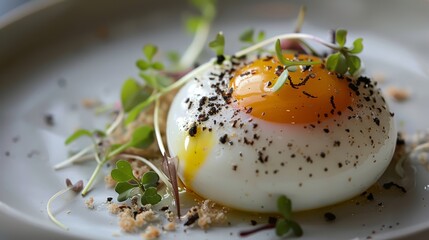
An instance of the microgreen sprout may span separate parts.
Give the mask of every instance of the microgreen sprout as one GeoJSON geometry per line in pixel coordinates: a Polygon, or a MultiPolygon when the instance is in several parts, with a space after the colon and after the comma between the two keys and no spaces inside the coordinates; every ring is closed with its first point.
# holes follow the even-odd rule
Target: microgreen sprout
{"type": "Polygon", "coordinates": [[[358,38],[353,41],[353,47],[351,48],[345,46],[346,43],[347,31],[343,29],[338,29],[335,34],[335,39],[338,46],[338,52],[333,53],[327,57],[326,66],[328,70],[336,72],[340,74],[344,74],[348,72],[353,76],[358,72],[361,66],[361,62],[360,58],[355,55],[361,53],[363,49],[362,38],[358,38]]]}
{"type": "Polygon", "coordinates": [[[283,64],[284,69],[283,71],[272,88],[270,89],[272,92],[276,92],[281,89],[282,86],[284,86],[289,76],[289,71],[294,72],[292,71],[296,71],[296,67],[302,65],[313,65],[322,63],[319,61],[291,61],[285,58],[282,51],[279,38],[277,40],[275,45],[275,49],[278,60],[283,64]]]}
{"type": "Polygon", "coordinates": [[[200,11],[200,14],[188,17],[186,21],[186,26],[189,31],[195,35],[192,42],[189,46],[184,53],[181,58],[170,58],[174,61],[180,59],[178,62],[179,70],[188,68],[193,65],[203,49],[207,41],[210,31],[210,27],[213,20],[216,14],[216,0],[190,0],[190,3],[200,11]]]}
{"type": "Polygon", "coordinates": [[[292,219],[292,203],[290,199],[283,195],[278,197],[277,202],[278,213],[282,216],[278,218],[270,218],[269,223],[248,231],[240,232],[240,236],[245,237],[263,230],[275,229],[276,235],[280,237],[286,236],[291,230],[295,236],[299,237],[303,235],[303,231],[300,225],[292,219]]]}
{"type": "Polygon", "coordinates": [[[225,59],[224,53],[225,43],[225,38],[222,32],[219,32],[214,40],[209,43],[209,47],[216,53],[217,59],[216,63],[220,65],[221,64],[222,64],[225,59]]]}
{"type": "Polygon", "coordinates": [[[278,210],[280,214],[281,214],[283,218],[278,219],[276,223],[276,232],[277,236],[283,236],[289,232],[291,229],[295,236],[302,236],[303,232],[303,231],[299,224],[291,219],[292,213],[292,203],[290,199],[283,195],[278,198],[277,203],[278,210]]]}
{"type": "Polygon", "coordinates": [[[122,160],[116,161],[116,168],[111,171],[111,176],[117,183],[115,189],[115,191],[119,194],[117,199],[120,203],[135,196],[139,196],[142,205],[150,204],[154,205],[160,202],[162,198],[157,192],[157,187],[159,179],[158,174],[152,171],[147,172],[139,179],[134,176],[132,167],[128,161],[122,160]]]}
{"type": "Polygon", "coordinates": [[[253,45],[264,40],[266,35],[264,31],[259,31],[257,35],[255,35],[255,30],[251,28],[250,28],[246,30],[239,36],[239,40],[244,43],[251,45],[253,45]]]}
{"type": "Polygon", "coordinates": [[[76,193],[78,193],[82,190],[83,186],[83,181],[79,181],[74,184],[68,179],[66,179],[66,184],[67,188],[61,190],[54,194],[48,201],[46,207],[47,213],[49,217],[51,220],[52,221],[61,228],[65,230],[68,230],[68,228],[56,218],[52,212],[51,207],[52,202],[57,198],[62,195],[71,190],[72,191],[76,193]]]}
{"type": "Polygon", "coordinates": [[[101,160],[97,165],[90,178],[86,186],[82,192],[82,196],[85,196],[87,194],[96,178],[103,165],[117,155],[129,148],[135,147],[140,148],[145,148],[149,146],[154,140],[153,131],[152,127],[144,125],[136,129],[135,129],[129,141],[123,144],[115,144],[110,147],[104,155],[103,153],[101,160]]]}

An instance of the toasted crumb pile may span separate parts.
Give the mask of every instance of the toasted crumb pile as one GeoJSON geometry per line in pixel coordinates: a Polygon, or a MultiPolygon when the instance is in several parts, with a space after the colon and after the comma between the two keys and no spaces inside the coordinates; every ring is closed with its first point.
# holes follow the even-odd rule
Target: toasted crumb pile
{"type": "Polygon", "coordinates": [[[176,229],[176,223],[174,222],[169,222],[163,226],[163,229],[167,231],[175,231],[176,229]]]}
{"type": "Polygon", "coordinates": [[[142,234],[142,237],[145,239],[151,240],[149,239],[155,239],[159,237],[161,233],[159,229],[156,227],[152,226],[148,226],[145,231],[146,232],[142,234]]]}
{"type": "Polygon", "coordinates": [[[227,221],[226,214],[227,212],[225,208],[218,208],[215,203],[209,200],[205,200],[200,206],[194,206],[188,211],[186,215],[187,221],[184,226],[192,226],[196,224],[202,229],[207,229],[211,226],[217,224],[221,224],[227,221]]]}
{"type": "Polygon", "coordinates": [[[142,229],[151,226],[150,224],[155,222],[159,222],[159,218],[158,214],[153,211],[151,205],[147,205],[140,207],[137,202],[137,198],[133,198],[131,202],[132,202],[131,206],[125,205],[119,205],[115,203],[111,202],[107,202],[107,207],[110,213],[117,215],[119,219],[119,225],[122,231],[127,232],[136,232],[139,228],[142,229]]]}
{"type": "Polygon", "coordinates": [[[85,204],[88,209],[94,209],[94,199],[95,198],[91,197],[89,199],[85,201],[85,204]]]}
{"type": "Polygon", "coordinates": [[[392,97],[395,101],[402,102],[403,102],[409,99],[410,97],[410,92],[407,90],[392,86],[390,86],[387,90],[388,95],[392,97]]]}

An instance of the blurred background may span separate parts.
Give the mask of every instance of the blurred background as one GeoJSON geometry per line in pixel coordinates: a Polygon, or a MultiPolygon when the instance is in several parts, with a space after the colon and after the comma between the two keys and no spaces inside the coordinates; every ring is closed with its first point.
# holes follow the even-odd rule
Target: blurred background
{"type": "Polygon", "coordinates": [[[0,16],[4,15],[5,14],[9,11],[17,7],[22,4],[31,1],[29,0],[1,0],[0,3],[0,16]]]}

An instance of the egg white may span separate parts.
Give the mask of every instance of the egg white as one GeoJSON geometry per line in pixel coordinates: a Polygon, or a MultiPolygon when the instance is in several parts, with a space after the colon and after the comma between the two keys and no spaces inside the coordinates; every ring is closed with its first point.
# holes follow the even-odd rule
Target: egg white
{"type": "MultiPolygon", "coordinates": [[[[341,114],[327,119],[320,123],[304,124],[286,124],[272,123],[256,118],[225,103],[225,98],[216,93],[214,85],[227,91],[229,80],[234,70],[245,63],[241,62],[226,66],[215,66],[205,73],[191,81],[178,92],[170,108],[167,123],[167,138],[170,155],[176,156],[183,145],[191,124],[195,123],[199,126],[210,130],[215,143],[207,149],[208,154],[188,187],[199,195],[235,209],[258,212],[277,212],[276,200],[279,195],[285,195],[291,199],[295,211],[311,209],[334,204],[358,195],[374,184],[388,166],[394,151],[397,134],[392,116],[379,90],[369,82],[358,84],[360,94],[352,106],[341,114]],[[207,112],[209,102],[213,105],[224,105],[217,112],[204,121],[198,120],[202,113],[207,112]],[[207,101],[200,109],[199,105],[203,96],[209,97],[218,96],[217,100],[207,101]],[[226,134],[227,138],[223,144],[219,139],[226,134]]],[[[178,172],[180,179],[184,178],[185,165],[194,160],[179,159],[178,172]]]]}

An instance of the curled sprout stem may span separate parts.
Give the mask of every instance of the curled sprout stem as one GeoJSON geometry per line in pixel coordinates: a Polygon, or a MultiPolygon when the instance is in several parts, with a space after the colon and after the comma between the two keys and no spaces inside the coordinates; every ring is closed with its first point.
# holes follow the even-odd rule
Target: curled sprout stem
{"type": "Polygon", "coordinates": [[[240,57],[257,50],[258,49],[263,47],[274,43],[279,39],[285,40],[286,39],[305,39],[314,41],[320,43],[320,44],[332,49],[338,51],[342,48],[334,44],[333,44],[315,36],[309,34],[299,33],[290,33],[288,34],[284,34],[275,36],[258,43],[248,48],[242,50],[236,53],[235,56],[240,57]]]}
{"type": "Polygon", "coordinates": [[[67,227],[56,218],[53,214],[51,210],[51,205],[54,200],[61,195],[71,190],[72,190],[73,186],[71,186],[61,190],[56,193],[48,200],[46,208],[48,216],[49,216],[50,220],[56,224],[56,225],[65,230],[68,230],[68,227],[67,227]]]}
{"type": "Polygon", "coordinates": [[[55,165],[54,168],[56,170],[58,170],[68,166],[69,165],[81,159],[85,154],[94,149],[94,146],[92,145],[90,145],[80,151],[66,160],[62,162],[55,165]]]}
{"type": "Polygon", "coordinates": [[[114,121],[106,131],[107,136],[108,135],[112,134],[114,130],[118,127],[123,120],[124,116],[124,112],[125,111],[121,110],[118,115],[114,121]]]}
{"type": "Polygon", "coordinates": [[[96,178],[103,165],[107,162],[108,158],[107,158],[102,161],[98,163],[91,176],[88,182],[85,187],[82,191],[81,195],[84,196],[88,193],[96,178]]]}
{"type": "Polygon", "coordinates": [[[185,69],[191,67],[195,60],[201,53],[204,47],[210,32],[210,24],[205,22],[201,22],[195,34],[192,42],[187,49],[180,60],[179,65],[181,68],[185,69]]]}
{"type": "Polygon", "coordinates": [[[166,151],[161,134],[160,130],[159,121],[159,100],[158,98],[155,102],[154,115],[154,124],[155,134],[158,146],[159,149],[162,155],[165,156],[166,151]]]}

